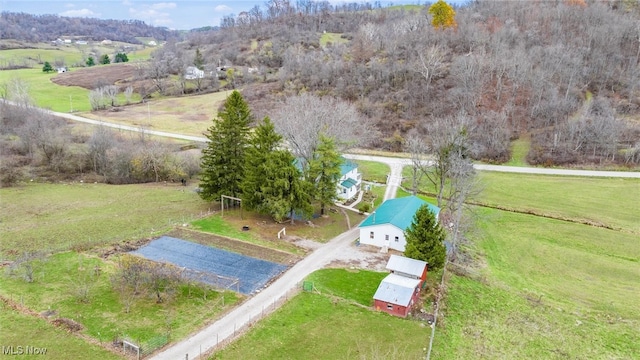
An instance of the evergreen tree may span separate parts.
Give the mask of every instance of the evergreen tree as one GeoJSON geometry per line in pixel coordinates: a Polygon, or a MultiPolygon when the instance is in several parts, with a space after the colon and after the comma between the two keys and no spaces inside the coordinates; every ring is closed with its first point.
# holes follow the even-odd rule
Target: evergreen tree
{"type": "Polygon", "coordinates": [[[110,64],[110,59],[108,55],[107,54],[103,54],[100,59],[100,63],[104,65],[109,64],[110,64]]]}
{"type": "Polygon", "coordinates": [[[249,125],[252,120],[251,112],[246,102],[238,91],[233,91],[224,103],[223,110],[218,113],[206,135],[209,140],[208,146],[203,151],[201,166],[202,170],[200,178],[201,198],[210,201],[219,199],[221,195],[225,195],[237,197],[241,195],[241,189],[240,185],[244,176],[245,156],[245,150],[248,140],[249,125]]]}
{"type": "Polygon", "coordinates": [[[126,54],[124,53],[117,53],[114,58],[114,61],[115,63],[128,62],[128,58],[126,54]]]}
{"type": "Polygon", "coordinates": [[[245,175],[241,185],[243,205],[245,209],[252,210],[256,210],[262,207],[265,197],[262,189],[267,181],[274,181],[269,177],[273,175],[273,170],[268,167],[274,164],[273,158],[282,140],[282,136],[276,133],[274,125],[267,116],[260,125],[255,128],[249,141],[249,145],[246,150],[245,159],[246,157],[245,175]]]}
{"type": "Polygon", "coordinates": [[[86,65],[90,67],[95,65],[95,61],[93,57],[88,57],[88,59],[86,61],[86,65]]]}
{"type": "Polygon", "coordinates": [[[302,176],[302,172],[295,166],[295,157],[287,150],[276,150],[270,158],[267,166],[270,170],[269,178],[262,187],[262,191],[264,195],[263,205],[263,210],[269,213],[278,223],[289,215],[292,225],[296,216],[300,216],[304,218],[309,218],[313,212],[313,208],[311,204],[312,197],[313,185],[307,181],[302,176]]]}
{"type": "Polygon", "coordinates": [[[195,56],[194,60],[193,65],[200,70],[204,70],[204,58],[201,52],[200,52],[199,48],[196,48],[195,56]]]}
{"type": "Polygon", "coordinates": [[[434,214],[427,205],[423,205],[416,213],[410,227],[405,230],[406,244],[404,254],[407,257],[428,262],[429,270],[434,271],[441,269],[444,265],[446,254],[446,249],[444,243],[446,236],[444,231],[437,221],[434,214]]]}
{"type": "Polygon", "coordinates": [[[43,72],[48,73],[53,71],[53,69],[51,65],[48,61],[45,61],[42,70],[43,72]]]}
{"type": "Polygon", "coordinates": [[[328,136],[321,135],[319,144],[309,165],[309,174],[308,179],[314,183],[316,200],[320,201],[321,209],[321,215],[324,215],[326,205],[330,205],[334,203],[337,198],[336,186],[341,174],[341,165],[343,161],[336,147],[334,140],[328,136]]]}

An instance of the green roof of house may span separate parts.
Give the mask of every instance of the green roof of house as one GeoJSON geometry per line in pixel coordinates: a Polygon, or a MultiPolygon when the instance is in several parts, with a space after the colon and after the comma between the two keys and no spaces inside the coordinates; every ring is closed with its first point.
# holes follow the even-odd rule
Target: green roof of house
{"type": "Polygon", "coordinates": [[[342,161],[341,168],[341,176],[345,175],[354,169],[355,169],[359,166],[358,165],[352,161],[347,159],[343,157],[341,157],[342,161]]]}
{"type": "Polygon", "coordinates": [[[340,184],[342,187],[346,188],[350,188],[357,185],[356,181],[350,178],[348,178],[340,184]]]}
{"type": "Polygon", "coordinates": [[[405,197],[387,200],[383,203],[361,223],[359,227],[362,227],[385,224],[391,224],[399,228],[404,231],[411,225],[415,214],[420,207],[426,204],[433,213],[437,216],[441,209],[415,196],[408,196],[410,197],[405,197]]]}

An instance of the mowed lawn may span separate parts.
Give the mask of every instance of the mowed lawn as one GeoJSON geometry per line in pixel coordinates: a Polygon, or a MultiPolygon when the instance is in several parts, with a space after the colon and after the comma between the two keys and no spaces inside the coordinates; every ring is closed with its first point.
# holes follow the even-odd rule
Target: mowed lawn
{"type": "Polygon", "coordinates": [[[71,249],[83,249],[130,240],[135,240],[160,235],[177,225],[186,223],[199,217],[207,211],[210,205],[202,200],[191,187],[184,187],[178,184],[111,185],[87,183],[47,184],[28,183],[20,186],[0,189],[0,250],[3,255],[35,250],[52,252],[71,249]]]}
{"type": "Polygon", "coordinates": [[[259,322],[243,337],[212,356],[213,359],[401,359],[420,359],[424,357],[430,329],[425,323],[397,318],[382,312],[375,312],[369,305],[379,282],[386,274],[367,271],[351,271],[343,269],[325,269],[311,274],[308,280],[314,283],[316,291],[300,293],[269,317],[259,322]]]}

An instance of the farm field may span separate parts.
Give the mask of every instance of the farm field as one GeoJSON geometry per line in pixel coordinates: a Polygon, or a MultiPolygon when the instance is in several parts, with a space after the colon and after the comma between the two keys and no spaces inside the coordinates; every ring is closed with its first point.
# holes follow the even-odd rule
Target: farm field
{"type": "Polygon", "coordinates": [[[51,252],[74,249],[82,250],[127,241],[134,241],[159,235],[178,225],[194,220],[209,211],[209,204],[202,201],[193,189],[176,184],[110,185],[89,183],[43,184],[28,183],[20,186],[0,189],[0,250],[3,256],[17,254],[17,250],[28,251],[37,250],[51,252]]]}
{"type": "Polygon", "coordinates": [[[0,303],[0,339],[5,346],[22,346],[26,352],[26,345],[46,349],[45,355],[19,356],[21,358],[76,359],[87,359],[98,358],[107,360],[123,358],[97,345],[93,345],[78,337],[72,336],[65,330],[61,328],[56,328],[43,319],[21,313],[11,308],[4,303],[0,303]]]}
{"type": "MultiPolygon", "coordinates": [[[[109,46],[95,45],[64,46],[56,47],[46,44],[36,44],[37,48],[28,48],[0,50],[0,65],[16,64],[30,68],[0,71],[0,84],[6,84],[15,79],[19,79],[28,85],[27,90],[36,106],[59,112],[86,112],[91,110],[89,99],[89,89],[93,89],[103,78],[108,78],[108,71],[112,74],[120,74],[122,66],[132,67],[131,62],[148,59],[154,48],[137,46],[138,50],[128,51],[129,64],[97,65],[91,68],[84,67],[84,57],[83,52],[93,49],[103,54],[108,54],[112,55],[119,51],[119,46],[128,45],[123,43],[117,43],[109,46]],[[45,61],[49,61],[53,67],[55,61],[63,61],[70,72],[59,74],[55,71],[47,74],[42,72],[42,65],[45,61]],[[54,81],[68,77],[77,77],[76,72],[92,74],[87,79],[76,84],[57,85],[54,81]]],[[[125,103],[124,97],[121,93],[118,98],[120,105],[125,103]]],[[[138,94],[134,94],[132,102],[140,101],[138,94]]],[[[65,84],[63,79],[60,84],[65,84]]]]}
{"type": "MultiPolygon", "coordinates": [[[[70,319],[73,324],[78,324],[79,329],[69,330],[79,336],[86,336],[91,340],[85,344],[84,349],[92,351],[92,343],[101,343],[108,347],[114,339],[125,337],[143,345],[160,337],[170,341],[182,338],[237,302],[242,297],[230,291],[220,292],[211,290],[207,287],[186,283],[179,285],[173,295],[165,294],[162,302],[156,301],[155,294],[139,294],[129,304],[129,311],[119,292],[114,289],[111,282],[115,273],[116,259],[103,260],[97,257],[75,252],[63,252],[52,255],[32,264],[34,282],[26,282],[21,277],[0,276],[0,294],[5,301],[10,301],[32,311],[51,317],[50,321],[61,319],[70,319]]],[[[50,344],[51,353],[60,352],[66,340],[50,344]]],[[[32,334],[23,337],[22,342],[37,343],[42,340],[32,334]]],[[[11,336],[3,330],[0,339],[4,344],[11,336]]],[[[90,352],[83,358],[91,358],[90,352]]],[[[72,338],[77,335],[66,334],[72,338]]],[[[31,316],[35,320],[42,320],[31,316]]]]}
{"type": "Polygon", "coordinates": [[[182,97],[156,99],[137,104],[133,104],[120,108],[121,111],[99,111],[83,114],[84,117],[116,123],[142,127],[148,129],[203,137],[208,128],[212,125],[212,121],[217,114],[219,106],[225,101],[228,91],[182,97]]]}
{"type": "Polygon", "coordinates": [[[640,235],[640,215],[637,204],[640,204],[640,180],[636,179],[601,178],[595,177],[589,178],[565,176],[547,176],[520,174],[508,174],[488,171],[479,173],[479,179],[483,190],[477,201],[484,205],[494,206],[509,210],[513,210],[562,219],[593,224],[633,233],[640,235]]]}

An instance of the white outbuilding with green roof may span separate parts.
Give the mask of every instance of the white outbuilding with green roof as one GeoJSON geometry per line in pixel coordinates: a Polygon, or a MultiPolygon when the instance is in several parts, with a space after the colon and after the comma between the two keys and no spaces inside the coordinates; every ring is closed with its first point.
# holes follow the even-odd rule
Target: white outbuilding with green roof
{"type": "Polygon", "coordinates": [[[437,218],[441,209],[415,196],[386,200],[359,225],[360,231],[360,243],[378,247],[397,250],[404,252],[406,244],[404,231],[411,226],[415,214],[421,206],[427,205],[437,218]]]}

